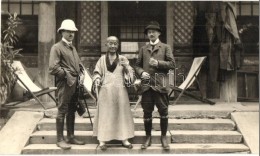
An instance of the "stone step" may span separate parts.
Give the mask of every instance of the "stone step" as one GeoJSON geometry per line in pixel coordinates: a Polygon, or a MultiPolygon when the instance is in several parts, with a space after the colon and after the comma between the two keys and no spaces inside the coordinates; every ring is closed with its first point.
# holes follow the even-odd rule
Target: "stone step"
{"type": "MultiPolygon", "coordinates": [[[[52,144],[56,143],[56,131],[35,131],[31,136],[29,142],[31,144],[52,144]]],[[[75,131],[75,137],[86,142],[86,144],[98,144],[97,137],[92,136],[94,132],[90,131],[75,131]]],[[[135,137],[131,139],[130,140],[131,143],[136,144],[140,144],[144,142],[145,140],[145,132],[143,131],[135,131],[135,137]]],[[[153,139],[153,143],[158,144],[160,143],[161,132],[159,131],[152,131],[153,139]]],[[[171,136],[169,132],[167,132],[167,137],[169,144],[171,141],[171,136]]],[[[119,141],[111,141],[112,144],[119,143],[119,141]]],[[[64,133],[65,134],[66,134],[65,130],[64,133]]]]}
{"type": "Polygon", "coordinates": [[[172,143],[241,143],[242,141],[242,134],[236,131],[180,131],[176,130],[174,131],[170,131],[172,138],[172,143]]]}
{"type": "MultiPolygon", "coordinates": [[[[223,118],[227,119],[230,118],[230,114],[236,110],[241,108],[231,107],[237,105],[237,104],[232,103],[228,104],[231,106],[228,106],[224,103],[219,103],[215,105],[203,104],[191,104],[171,105],[168,108],[168,114],[169,118],[175,118],[179,119],[179,118],[183,119],[202,118],[211,118],[209,119],[216,118],[223,118]]],[[[134,117],[138,118],[142,118],[143,116],[143,111],[139,103],[138,108],[134,109],[135,105],[131,105],[131,110],[134,117]]],[[[45,111],[45,116],[51,118],[55,118],[57,114],[57,108],[53,108],[45,111]]],[[[94,106],[89,109],[92,118],[95,114],[96,110],[95,106],[94,106]]],[[[160,116],[156,107],[155,108],[153,112],[153,117],[158,117],[160,116]]],[[[87,112],[82,116],[87,117],[89,117],[88,116],[87,112]]]]}
{"type": "MultiPolygon", "coordinates": [[[[171,134],[171,142],[176,143],[238,143],[242,142],[242,136],[239,132],[235,131],[183,131],[176,130],[174,131],[170,131],[169,136],[169,140],[171,134]]],[[[31,135],[30,139],[30,143],[33,144],[51,144],[56,142],[56,131],[37,131],[31,135]]],[[[97,138],[92,136],[93,132],[91,131],[75,131],[75,133],[76,137],[84,140],[87,144],[98,143],[97,138]]],[[[130,141],[133,143],[142,143],[145,139],[145,132],[143,131],[135,131],[135,137],[130,141]]],[[[160,135],[161,135],[160,131],[152,131],[153,141],[155,143],[160,143],[160,135]]],[[[66,134],[65,130],[63,134],[66,134]]]]}
{"type": "MultiPolygon", "coordinates": [[[[169,124],[168,129],[171,130],[226,130],[230,131],[236,129],[236,125],[235,124],[232,120],[228,119],[169,119],[169,124]]],[[[92,127],[89,118],[76,118],[75,125],[75,130],[82,131],[92,131],[92,127]]],[[[55,119],[47,118],[43,118],[38,124],[37,126],[38,130],[55,130],[56,128],[56,121],[55,119]]],[[[144,130],[143,119],[141,118],[134,118],[135,126],[135,130],[138,131],[142,131],[144,130]]],[[[158,118],[154,118],[153,121],[153,129],[156,130],[160,130],[160,119],[158,118]]]]}
{"type": "Polygon", "coordinates": [[[22,149],[22,154],[46,154],[50,155],[55,154],[95,154],[97,153],[96,150],[98,148],[98,144],[94,144],[76,145],[70,145],[73,147],[69,150],[63,150],[60,148],[55,144],[29,144],[28,146],[24,147],[23,151],[22,149]]]}
{"type": "Polygon", "coordinates": [[[219,153],[249,153],[249,148],[246,146],[242,144],[170,144],[170,150],[166,151],[162,149],[161,144],[152,144],[152,146],[145,150],[140,150],[141,144],[133,144],[133,149],[127,149],[118,144],[108,145],[108,149],[105,151],[100,150],[100,149],[97,144],[76,145],[72,145],[72,148],[69,150],[63,150],[57,147],[56,144],[32,144],[27,146],[23,149],[22,154],[78,154],[116,154],[114,153],[121,154],[164,154],[162,153],[169,154],[207,154],[211,153],[215,154],[219,153]]]}

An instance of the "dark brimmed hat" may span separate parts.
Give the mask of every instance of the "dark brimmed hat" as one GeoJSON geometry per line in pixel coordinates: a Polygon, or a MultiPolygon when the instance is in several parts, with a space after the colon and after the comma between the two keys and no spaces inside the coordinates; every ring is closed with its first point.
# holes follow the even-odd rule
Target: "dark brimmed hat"
{"type": "Polygon", "coordinates": [[[147,32],[149,29],[156,30],[160,32],[162,32],[162,31],[158,22],[154,21],[151,21],[146,27],[144,31],[144,34],[147,34],[147,32]]]}

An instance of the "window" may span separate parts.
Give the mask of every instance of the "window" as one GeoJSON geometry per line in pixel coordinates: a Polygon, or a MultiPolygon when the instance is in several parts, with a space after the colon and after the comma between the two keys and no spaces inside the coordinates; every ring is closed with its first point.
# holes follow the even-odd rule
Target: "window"
{"type": "Polygon", "coordinates": [[[244,1],[242,2],[238,2],[237,9],[237,15],[240,16],[259,16],[259,2],[256,1],[252,2],[244,1]]]}
{"type": "Polygon", "coordinates": [[[141,26],[139,25],[144,25],[146,24],[141,24],[136,22],[128,21],[122,21],[120,25],[121,25],[120,30],[120,36],[121,40],[145,40],[145,36],[143,32],[145,27],[146,26],[141,26]],[[131,22],[133,23],[130,23],[131,22]]]}
{"type": "Polygon", "coordinates": [[[245,54],[246,55],[252,55],[250,54],[256,55],[254,54],[258,55],[259,49],[259,2],[257,1],[251,2],[245,1],[241,1],[243,2],[238,2],[236,8],[237,6],[237,24],[242,43],[243,43],[245,54]]]}
{"type": "Polygon", "coordinates": [[[141,1],[125,1],[121,2],[117,1],[109,1],[108,4],[109,19],[108,20],[109,25],[108,28],[108,34],[111,35],[117,36],[121,42],[147,42],[148,40],[144,33],[144,29],[147,24],[151,21],[156,21],[161,25],[162,33],[160,37],[161,41],[166,42],[166,2],[152,1],[147,2],[141,1]]]}
{"type": "Polygon", "coordinates": [[[12,0],[3,0],[1,3],[2,7],[1,12],[1,17],[2,21],[1,26],[2,26],[2,30],[5,29],[6,25],[5,26],[6,21],[9,17],[8,12],[12,14],[16,12],[21,20],[22,24],[18,26],[16,33],[19,39],[19,43],[16,46],[16,48],[22,48],[21,54],[24,55],[24,54],[37,55],[38,51],[38,19],[39,3],[34,1],[30,1],[12,0]]]}
{"type": "Polygon", "coordinates": [[[38,15],[39,5],[38,7],[38,2],[30,1],[13,0],[3,0],[1,6],[2,4],[2,14],[7,14],[8,12],[13,13],[15,12],[20,15],[38,15]]]}

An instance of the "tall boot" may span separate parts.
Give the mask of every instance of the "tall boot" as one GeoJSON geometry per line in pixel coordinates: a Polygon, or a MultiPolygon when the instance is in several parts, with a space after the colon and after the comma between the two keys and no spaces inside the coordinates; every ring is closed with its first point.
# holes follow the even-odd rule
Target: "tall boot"
{"type": "Polygon", "coordinates": [[[144,124],[146,135],[146,139],[145,143],[141,145],[141,149],[145,149],[150,146],[151,146],[152,140],[150,139],[152,139],[151,135],[152,125],[152,118],[148,118],[150,119],[144,119],[144,124]]]}
{"type": "Polygon", "coordinates": [[[69,149],[72,147],[66,143],[64,139],[63,133],[64,127],[64,118],[61,119],[57,118],[56,121],[57,138],[57,143],[56,143],[58,147],[62,148],[63,149],[69,149]]]}
{"type": "Polygon", "coordinates": [[[75,113],[73,113],[66,116],[67,134],[68,142],[68,143],[73,144],[79,145],[83,145],[86,144],[82,141],[76,139],[74,135],[74,131],[75,117],[75,113]]]}
{"type": "Polygon", "coordinates": [[[167,150],[171,149],[170,148],[168,144],[166,135],[168,126],[168,118],[161,118],[160,120],[161,134],[161,142],[163,149],[167,150]]]}

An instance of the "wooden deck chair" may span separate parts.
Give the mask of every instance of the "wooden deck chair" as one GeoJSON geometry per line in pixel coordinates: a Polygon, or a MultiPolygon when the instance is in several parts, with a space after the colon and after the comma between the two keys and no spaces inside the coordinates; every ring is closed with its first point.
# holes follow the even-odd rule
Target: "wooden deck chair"
{"type": "MultiPolygon", "coordinates": [[[[28,100],[32,99],[33,97],[45,110],[46,108],[43,104],[38,97],[46,94],[50,96],[53,101],[57,104],[57,102],[53,96],[50,93],[56,90],[58,88],[56,87],[51,87],[45,88],[43,89],[37,86],[31,79],[28,75],[23,66],[21,62],[19,61],[14,61],[11,65],[14,71],[15,77],[16,75],[18,85],[22,87],[22,88],[28,92],[29,98],[28,100]]],[[[18,102],[11,105],[5,105],[8,106],[14,106],[23,102],[25,101],[18,102]]]]}
{"type": "Polygon", "coordinates": [[[87,109],[87,113],[88,113],[91,125],[93,128],[93,123],[92,121],[90,112],[88,106],[86,99],[85,92],[87,92],[90,97],[95,101],[95,105],[96,103],[96,99],[91,92],[93,82],[92,80],[92,76],[88,70],[83,67],[84,69],[84,76],[85,74],[84,79],[83,86],[80,87],[80,95],[82,98],[80,99],[83,99],[85,103],[85,109],[87,109]]]}
{"type": "Polygon", "coordinates": [[[87,90],[87,92],[92,99],[96,102],[96,98],[95,97],[91,92],[93,82],[92,77],[92,76],[88,70],[89,69],[84,69],[84,73],[85,75],[83,84],[85,89],[86,92],[87,90]]]}
{"type": "Polygon", "coordinates": [[[186,78],[183,83],[179,86],[178,87],[172,86],[170,86],[172,90],[169,95],[169,98],[173,92],[176,91],[180,93],[176,100],[175,101],[173,105],[175,105],[180,98],[183,94],[187,96],[191,97],[197,100],[204,102],[205,103],[214,104],[216,103],[203,97],[201,92],[201,96],[199,96],[195,95],[188,91],[187,90],[193,83],[196,80],[198,84],[200,90],[200,88],[199,83],[197,79],[197,77],[200,71],[202,65],[206,58],[206,56],[204,57],[195,57],[193,61],[192,65],[188,74],[186,78]]]}

